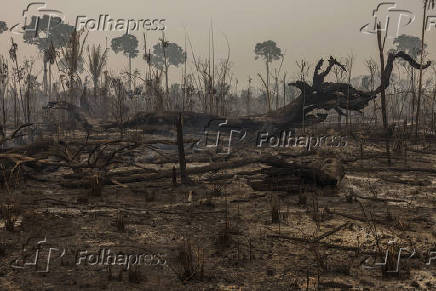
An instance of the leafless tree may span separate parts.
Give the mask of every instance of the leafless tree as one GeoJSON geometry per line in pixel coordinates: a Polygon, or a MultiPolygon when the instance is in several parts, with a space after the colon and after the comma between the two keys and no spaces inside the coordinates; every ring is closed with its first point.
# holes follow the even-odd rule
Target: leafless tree
{"type": "Polygon", "coordinates": [[[347,58],[346,60],[345,67],[347,71],[348,75],[348,81],[347,100],[347,108],[346,123],[349,130],[350,130],[351,122],[350,102],[350,90],[351,84],[352,70],[353,68],[354,56],[352,52],[347,58]]]}
{"type": "MultiPolygon", "coordinates": [[[[374,91],[375,87],[375,83],[378,70],[378,65],[374,59],[371,58],[366,61],[366,65],[368,69],[370,75],[368,76],[370,77],[369,82],[369,88],[367,88],[371,91],[374,91]]],[[[377,106],[376,99],[374,99],[373,102],[373,116],[375,125],[377,125],[377,106]]]]}
{"type": "MultiPolygon", "coordinates": [[[[387,31],[383,38],[382,37],[381,23],[379,22],[377,25],[377,39],[379,51],[380,61],[380,68],[381,72],[385,72],[385,59],[384,52],[387,35],[387,31]]],[[[383,125],[387,136],[388,134],[388,120],[386,108],[386,81],[383,75],[381,78],[381,88],[380,92],[381,96],[382,114],[383,125]]],[[[386,153],[389,166],[391,164],[390,153],[390,148],[389,141],[390,140],[386,139],[386,153]]]]}
{"type": "Polygon", "coordinates": [[[0,56],[0,94],[2,110],[2,122],[1,124],[4,129],[6,126],[7,117],[6,102],[6,93],[9,80],[9,70],[8,65],[6,59],[2,56],[0,56]]]}
{"type": "Polygon", "coordinates": [[[415,135],[417,138],[419,127],[420,108],[421,102],[422,90],[423,68],[422,68],[424,60],[425,35],[425,31],[427,22],[427,14],[428,10],[433,9],[434,9],[435,5],[435,0],[424,0],[423,11],[423,19],[421,35],[421,59],[420,61],[421,67],[419,71],[419,78],[418,93],[417,106],[415,126],[415,135]]]}
{"type": "MultiPolygon", "coordinates": [[[[309,73],[311,65],[305,60],[303,59],[301,60],[296,62],[297,66],[299,70],[298,75],[298,79],[305,84],[307,76],[309,73]]],[[[306,111],[305,110],[306,102],[306,91],[304,87],[303,90],[302,95],[303,93],[302,112],[306,111]]],[[[302,120],[302,125],[303,133],[305,130],[305,116],[303,113],[302,120]]]]}

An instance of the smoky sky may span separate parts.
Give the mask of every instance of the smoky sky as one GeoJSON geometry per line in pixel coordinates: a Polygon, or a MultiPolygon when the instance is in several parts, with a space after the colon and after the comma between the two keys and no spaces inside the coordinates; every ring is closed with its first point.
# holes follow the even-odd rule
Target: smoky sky
{"type": "MultiPolygon", "coordinates": [[[[370,57],[378,59],[376,35],[364,34],[359,29],[364,25],[371,22],[373,10],[383,1],[367,0],[226,0],[154,0],[127,0],[123,1],[103,0],[78,0],[72,1],[52,0],[46,2],[48,8],[62,11],[70,24],[74,24],[78,15],[94,18],[107,14],[116,19],[130,19],[153,18],[165,19],[167,39],[185,47],[185,35],[189,36],[196,56],[207,57],[209,49],[209,29],[213,27],[216,59],[226,58],[228,50],[226,38],[230,47],[230,56],[234,77],[238,79],[241,87],[245,85],[250,74],[257,84],[256,73],[264,71],[265,66],[261,60],[255,60],[254,49],[256,43],[268,40],[274,40],[285,54],[283,70],[288,72],[288,79],[296,78],[297,69],[295,62],[303,58],[314,64],[320,57],[327,58],[331,55],[338,58],[345,57],[352,53],[355,57],[353,71],[354,76],[366,73],[364,62],[370,57]]],[[[22,21],[22,11],[31,2],[20,0],[2,0],[2,8],[0,12],[0,20],[6,21],[9,26],[22,21]]],[[[401,33],[419,36],[422,19],[422,1],[401,0],[396,2],[397,8],[410,11],[417,17],[411,24],[401,29],[401,33]]],[[[36,48],[18,41],[20,36],[6,32],[0,35],[0,53],[7,54],[10,44],[10,36],[20,43],[20,56],[42,60],[36,48]]],[[[103,45],[110,44],[111,38],[121,36],[118,32],[90,32],[89,42],[103,45]]],[[[127,60],[121,55],[110,53],[109,70],[115,72],[127,66],[127,60]]],[[[429,57],[434,57],[433,48],[436,43],[436,28],[426,33],[429,57]]],[[[155,44],[161,36],[160,32],[149,31],[147,35],[148,43],[155,44]]],[[[181,78],[181,69],[173,69],[171,73],[172,82],[178,82],[181,78]]],[[[145,63],[140,57],[134,60],[134,67],[142,71],[145,63]]],[[[143,44],[142,30],[134,33],[140,42],[140,50],[143,44]]],[[[193,54],[188,43],[188,62],[193,54]]],[[[387,49],[391,48],[391,41],[387,41],[387,49]]],[[[430,15],[436,15],[436,11],[430,11],[430,15]]]]}

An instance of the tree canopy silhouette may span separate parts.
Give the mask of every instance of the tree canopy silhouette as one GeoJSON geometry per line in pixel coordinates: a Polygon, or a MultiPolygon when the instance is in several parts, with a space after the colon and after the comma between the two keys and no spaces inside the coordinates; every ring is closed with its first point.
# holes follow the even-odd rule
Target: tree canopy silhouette
{"type": "Polygon", "coordinates": [[[8,28],[6,22],[2,21],[0,21],[0,34],[6,31],[7,29],[8,31],[8,28]]]}
{"type": "Polygon", "coordinates": [[[186,58],[186,54],[183,50],[178,44],[170,42],[166,43],[166,47],[164,48],[161,41],[153,46],[153,55],[151,60],[153,65],[160,69],[163,69],[165,65],[165,57],[166,57],[169,66],[173,66],[177,67],[181,64],[183,64],[186,58]],[[164,50],[165,48],[165,55],[164,54],[164,50]]]}
{"type": "Polygon", "coordinates": [[[132,65],[131,62],[133,58],[136,58],[139,52],[137,48],[138,48],[138,42],[137,38],[133,35],[129,34],[124,34],[120,37],[119,37],[112,39],[111,46],[113,51],[117,54],[121,52],[129,59],[129,88],[131,91],[131,85],[132,81],[131,70],[132,65]]]}

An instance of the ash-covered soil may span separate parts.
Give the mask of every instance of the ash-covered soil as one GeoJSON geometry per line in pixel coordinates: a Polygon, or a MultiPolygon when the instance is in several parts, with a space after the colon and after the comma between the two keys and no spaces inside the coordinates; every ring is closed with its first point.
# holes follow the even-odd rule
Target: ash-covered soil
{"type": "MultiPolygon", "coordinates": [[[[190,169],[242,161],[230,167],[214,167],[211,171],[190,173],[191,185],[181,185],[179,176],[175,186],[171,175],[160,175],[178,167],[176,149],[170,146],[152,149],[144,144],[119,157],[124,162],[110,166],[111,182],[104,186],[100,196],[92,195],[83,179],[76,179],[72,170],[64,167],[34,173],[13,187],[4,187],[1,192],[2,218],[0,222],[0,290],[291,290],[342,289],[373,290],[385,288],[393,291],[405,288],[436,289],[436,236],[436,149],[434,145],[426,146],[409,143],[406,153],[401,149],[392,152],[392,167],[387,166],[383,142],[366,142],[361,153],[360,143],[352,139],[344,148],[319,148],[308,153],[302,148],[272,148],[259,150],[256,146],[238,148],[228,157],[218,158],[212,153],[197,153],[187,150],[188,174],[190,169]],[[287,191],[255,191],[249,184],[266,178],[260,169],[271,167],[261,161],[272,157],[290,163],[308,164],[321,169],[327,159],[334,164],[332,172],[340,181],[336,187],[318,187],[309,183],[294,185],[287,191]],[[121,255],[115,265],[101,258],[101,251],[121,255]],[[124,259],[131,254],[129,270],[124,259]],[[129,155],[131,164],[124,163],[129,155]]],[[[142,135],[141,140],[161,140],[160,136],[142,135]]],[[[84,138],[77,134],[71,140],[84,138]]],[[[292,183],[278,180],[278,184],[292,183]]]]}

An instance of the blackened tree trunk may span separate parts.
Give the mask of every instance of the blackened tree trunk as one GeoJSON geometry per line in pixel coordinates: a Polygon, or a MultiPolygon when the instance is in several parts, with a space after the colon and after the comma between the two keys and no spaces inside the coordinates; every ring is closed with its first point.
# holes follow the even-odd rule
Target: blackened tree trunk
{"type": "Polygon", "coordinates": [[[48,88],[48,92],[49,100],[51,100],[52,90],[52,65],[53,64],[49,63],[48,68],[49,73],[48,88]]]}
{"type": "Polygon", "coordinates": [[[269,63],[267,59],[266,64],[266,68],[267,72],[266,81],[267,98],[268,106],[268,112],[271,112],[271,105],[269,83],[269,63]]]}
{"type": "Polygon", "coordinates": [[[416,121],[415,136],[417,139],[419,128],[419,124],[421,99],[423,86],[422,84],[423,74],[422,66],[424,57],[425,41],[425,32],[427,21],[427,9],[434,8],[435,6],[435,1],[433,0],[424,0],[423,18],[421,36],[421,46],[420,61],[421,67],[419,71],[419,76],[418,95],[417,106],[416,117],[416,121]]]}
{"type": "Polygon", "coordinates": [[[129,56],[129,90],[132,90],[132,58],[133,57],[129,56]]]}
{"type": "Polygon", "coordinates": [[[177,126],[177,140],[179,159],[180,170],[181,182],[183,184],[189,184],[189,180],[186,173],[186,163],[184,147],[183,130],[183,120],[182,113],[179,113],[176,128],[177,126]]]}
{"type": "MultiPolygon", "coordinates": [[[[381,81],[380,90],[382,111],[383,125],[386,132],[386,142],[385,144],[386,148],[387,160],[389,165],[391,164],[390,153],[390,148],[388,134],[388,122],[386,108],[386,97],[385,92],[386,88],[385,83],[386,80],[382,76],[381,81]]],[[[385,68],[384,47],[386,36],[383,42],[382,40],[381,31],[381,26],[378,22],[377,27],[377,38],[380,57],[380,64],[381,72],[384,72],[385,68]]]]}
{"type": "Polygon", "coordinates": [[[44,94],[47,95],[48,93],[48,85],[47,74],[48,70],[47,67],[48,61],[44,56],[43,67],[43,86],[44,94]]]}

